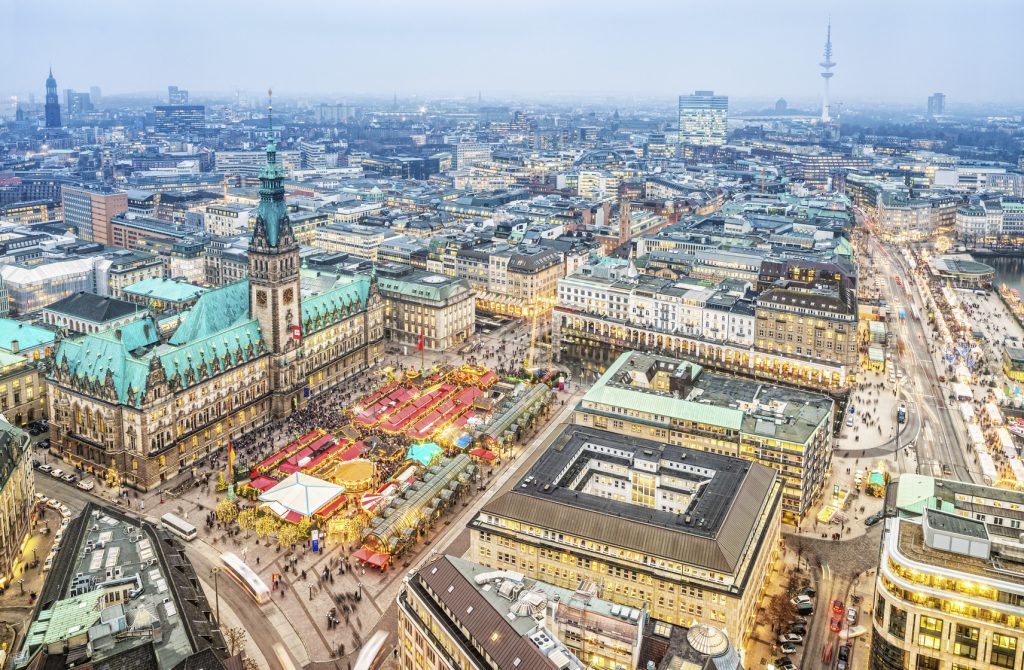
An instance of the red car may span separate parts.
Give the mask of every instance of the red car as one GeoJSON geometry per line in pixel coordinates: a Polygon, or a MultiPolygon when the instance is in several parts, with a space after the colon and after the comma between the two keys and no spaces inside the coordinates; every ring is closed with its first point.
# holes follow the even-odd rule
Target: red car
{"type": "Polygon", "coordinates": [[[830,622],[830,630],[833,632],[839,632],[842,626],[843,621],[843,617],[840,615],[833,615],[830,622]]]}
{"type": "Polygon", "coordinates": [[[842,616],[845,611],[845,606],[842,600],[837,599],[832,602],[832,612],[837,615],[842,616]]]}

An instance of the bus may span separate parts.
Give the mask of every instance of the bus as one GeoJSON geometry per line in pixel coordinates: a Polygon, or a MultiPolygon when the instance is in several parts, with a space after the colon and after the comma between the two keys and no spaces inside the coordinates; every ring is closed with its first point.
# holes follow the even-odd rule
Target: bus
{"type": "Polygon", "coordinates": [[[196,538],[197,534],[197,528],[183,519],[172,513],[166,513],[161,518],[162,524],[164,528],[186,541],[190,541],[196,538]]]}
{"type": "Polygon", "coordinates": [[[387,649],[384,648],[384,644],[387,638],[387,633],[383,631],[377,631],[363,646],[358,655],[353,666],[353,670],[379,670],[387,660],[387,649]]]}
{"type": "Polygon", "coordinates": [[[226,552],[221,555],[223,566],[223,572],[227,573],[257,603],[261,605],[269,601],[271,597],[271,592],[262,579],[246,564],[232,552],[226,552]]]}

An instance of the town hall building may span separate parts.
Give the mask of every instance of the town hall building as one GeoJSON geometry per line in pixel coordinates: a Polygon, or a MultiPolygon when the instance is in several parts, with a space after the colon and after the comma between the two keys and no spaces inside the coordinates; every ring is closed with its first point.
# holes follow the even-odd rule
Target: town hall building
{"type": "Polygon", "coordinates": [[[48,380],[48,413],[51,423],[51,451],[75,466],[134,489],[149,490],[192,466],[195,462],[255,428],[281,420],[319,394],[378,363],[383,352],[384,303],[378,291],[376,277],[359,275],[341,278],[328,289],[303,293],[299,251],[284,196],[282,165],[278,164],[271,120],[266,163],[260,175],[260,200],[248,256],[249,278],[205,292],[169,336],[163,338],[155,318],[147,316],[115,328],[60,341],[48,380]]]}

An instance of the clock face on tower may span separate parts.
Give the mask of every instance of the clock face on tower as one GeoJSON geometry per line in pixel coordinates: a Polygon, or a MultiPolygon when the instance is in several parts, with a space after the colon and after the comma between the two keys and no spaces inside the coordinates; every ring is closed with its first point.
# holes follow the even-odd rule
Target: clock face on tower
{"type": "Polygon", "coordinates": [[[292,288],[288,288],[283,291],[283,300],[284,304],[289,304],[293,301],[294,297],[294,292],[292,288]]]}
{"type": "Polygon", "coordinates": [[[256,296],[256,301],[259,306],[263,307],[267,305],[267,292],[260,290],[262,291],[257,291],[256,296]]]}

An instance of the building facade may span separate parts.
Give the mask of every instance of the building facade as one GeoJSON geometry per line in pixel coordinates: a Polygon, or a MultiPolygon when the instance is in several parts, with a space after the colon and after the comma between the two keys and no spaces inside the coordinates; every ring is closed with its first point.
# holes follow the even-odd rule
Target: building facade
{"type": "Polygon", "coordinates": [[[682,144],[709,146],[725,145],[727,137],[728,96],[715,96],[713,91],[697,91],[692,95],[679,95],[679,139],[682,144]]]}
{"type": "Polygon", "coordinates": [[[419,270],[406,266],[378,268],[378,287],[384,300],[385,336],[391,341],[411,349],[417,347],[422,337],[423,348],[432,351],[443,351],[461,344],[471,337],[475,328],[475,294],[468,281],[419,270]]]}
{"type": "Polygon", "coordinates": [[[885,522],[870,625],[874,628],[868,667],[872,670],[984,670],[1020,668],[1024,655],[1024,620],[1019,609],[1024,597],[1024,545],[1021,541],[1021,517],[1024,510],[1024,494],[1016,491],[904,473],[896,485],[895,514],[885,522]]]}
{"type": "MultiPolygon", "coordinates": [[[[22,558],[21,551],[24,539],[29,531],[35,490],[34,477],[29,450],[30,442],[28,434],[13,426],[0,415],[0,587],[7,588],[13,584],[15,564],[22,558]]],[[[22,561],[21,570],[23,575],[26,561],[22,561]]]]}
{"type": "Polygon", "coordinates": [[[61,189],[61,197],[65,223],[67,227],[75,228],[80,239],[110,245],[114,244],[111,221],[112,217],[128,212],[128,202],[127,193],[107,188],[64,185],[61,189]]]}

